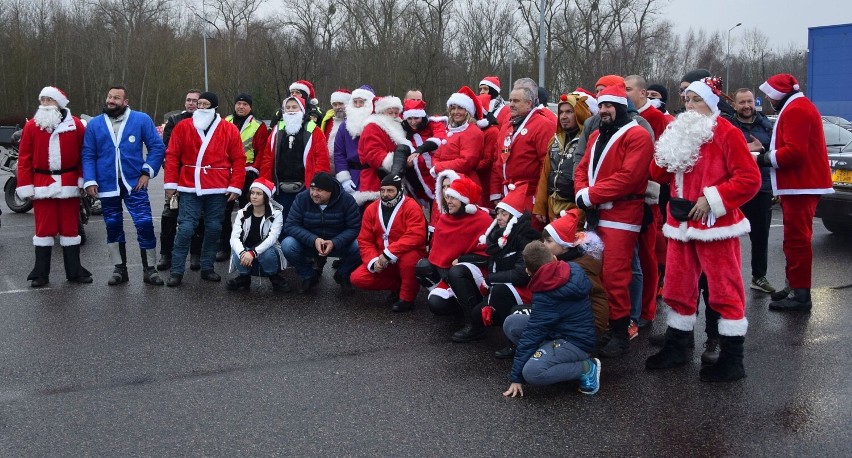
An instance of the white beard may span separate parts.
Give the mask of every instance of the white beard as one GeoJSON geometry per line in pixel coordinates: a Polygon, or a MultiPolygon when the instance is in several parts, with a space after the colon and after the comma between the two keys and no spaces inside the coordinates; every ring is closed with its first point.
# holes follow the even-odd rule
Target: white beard
{"type": "Polygon", "coordinates": [[[304,115],[300,112],[286,112],[281,116],[285,124],[285,132],[289,135],[294,135],[299,132],[301,128],[304,115]]]}
{"type": "Polygon", "coordinates": [[[50,105],[46,106],[40,105],[33,118],[34,122],[41,129],[51,134],[61,121],[62,115],[60,111],[57,107],[50,105]]]}
{"type": "Polygon", "coordinates": [[[372,107],[367,105],[358,109],[347,104],[346,109],[346,116],[347,130],[352,137],[353,138],[360,136],[366,123],[367,118],[372,114],[372,107]]]}
{"type": "Polygon", "coordinates": [[[216,114],[215,109],[211,108],[206,109],[198,109],[193,113],[192,117],[193,121],[193,125],[198,129],[203,131],[209,127],[210,127],[213,121],[216,114]]]}
{"type": "Polygon", "coordinates": [[[679,114],[674,121],[669,124],[657,143],[654,158],[657,165],[671,173],[689,173],[700,158],[700,147],[712,139],[718,115],[707,116],[693,111],[689,111],[679,114]]]}

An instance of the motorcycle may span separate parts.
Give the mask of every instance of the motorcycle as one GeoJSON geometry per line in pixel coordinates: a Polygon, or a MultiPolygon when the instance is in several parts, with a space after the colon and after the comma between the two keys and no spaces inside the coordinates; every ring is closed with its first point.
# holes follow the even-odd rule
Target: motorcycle
{"type": "MultiPolygon", "coordinates": [[[[17,182],[17,171],[18,151],[22,130],[17,126],[0,126],[0,169],[11,174],[4,186],[5,202],[10,209],[17,213],[25,213],[32,209],[32,200],[28,198],[22,199],[16,194],[17,182]]],[[[88,224],[90,215],[97,215],[102,213],[99,199],[87,195],[84,190],[80,190],[80,210],[78,220],[78,231],[81,238],[81,246],[87,240],[84,225],[88,224]]]]}

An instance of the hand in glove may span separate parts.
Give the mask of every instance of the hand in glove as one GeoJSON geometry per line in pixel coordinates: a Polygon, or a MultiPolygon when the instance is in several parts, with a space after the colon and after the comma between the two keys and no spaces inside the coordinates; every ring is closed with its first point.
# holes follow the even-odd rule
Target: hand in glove
{"type": "Polygon", "coordinates": [[[771,160],[768,154],[769,153],[760,153],[756,158],[757,165],[760,167],[771,167],[773,166],[771,162],[771,160]]]}
{"type": "Polygon", "coordinates": [[[489,123],[489,126],[494,125],[499,125],[499,124],[496,118],[493,113],[494,112],[488,112],[485,116],[489,123]]]}
{"type": "Polygon", "coordinates": [[[581,197],[580,197],[576,199],[576,204],[577,206],[580,210],[587,211],[590,207],[586,205],[585,200],[581,197]]]}
{"type": "Polygon", "coordinates": [[[439,146],[435,142],[429,141],[425,141],[423,144],[416,148],[415,153],[421,154],[431,152],[436,150],[439,146]]]}
{"type": "Polygon", "coordinates": [[[350,179],[345,181],[341,184],[343,190],[348,193],[353,193],[357,190],[355,184],[354,186],[354,182],[350,179]]]}
{"type": "Polygon", "coordinates": [[[397,145],[395,148],[395,153],[397,154],[401,154],[407,157],[411,153],[411,149],[408,145],[402,144],[401,145],[397,145]]]}

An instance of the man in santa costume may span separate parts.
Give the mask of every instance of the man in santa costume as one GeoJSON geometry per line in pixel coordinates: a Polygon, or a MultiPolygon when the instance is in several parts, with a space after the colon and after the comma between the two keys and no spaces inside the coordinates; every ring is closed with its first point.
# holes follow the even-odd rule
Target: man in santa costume
{"type": "Polygon", "coordinates": [[[85,128],[79,119],[71,114],[67,106],[69,102],[67,95],[57,87],[47,86],[40,91],[38,112],[24,126],[19,147],[16,194],[22,199],[32,198],[35,223],[35,235],[32,240],[35,247],[35,264],[27,279],[34,288],[45,286],[49,282],[50,262],[54,238],[57,234],[62,247],[66,277],[69,281],[77,283],[92,283],[91,273],[80,265],[79,248],[81,238],[78,233],[78,226],[80,189],[82,185],[81,154],[85,128]]]}
{"type": "Polygon", "coordinates": [[[393,170],[401,170],[413,149],[401,124],[402,103],[398,97],[392,96],[386,96],[377,99],[374,103],[375,113],[368,118],[358,144],[359,159],[363,168],[361,172],[359,190],[361,195],[355,197],[359,205],[379,198],[380,181],[385,175],[393,170]]]}
{"type": "Polygon", "coordinates": [[[353,91],[349,102],[345,108],[345,119],[341,124],[334,138],[334,146],[333,150],[335,177],[341,184],[344,191],[351,194],[359,200],[357,192],[359,188],[361,171],[364,168],[360,161],[358,150],[361,135],[368,118],[373,114],[373,101],[375,94],[372,88],[366,84],[353,91]]]}
{"type": "Polygon", "coordinates": [[[164,159],[165,147],[150,117],[144,113],[130,110],[126,87],[114,86],[108,91],[103,114],[91,119],[85,134],[82,154],[84,186],[90,196],[100,198],[106,227],[110,261],[115,267],[108,284],[112,286],[127,282],[129,278],[127,268],[126,242],[123,227],[123,201],[135,225],[142,260],[144,284],[164,285],[155,268],[156,254],[156,241],[148,192],[148,181],[157,175],[164,159]]]}
{"type": "Polygon", "coordinates": [[[512,90],[509,101],[510,118],[500,125],[501,129],[498,138],[500,153],[495,161],[492,171],[489,200],[497,201],[507,193],[509,184],[517,186],[528,183],[528,197],[523,210],[532,210],[534,197],[536,193],[542,164],[548,154],[548,146],[556,131],[556,125],[537,103],[537,92],[526,86],[521,86],[512,90]]]}
{"type": "Polygon", "coordinates": [[[439,117],[428,117],[426,110],[426,101],[407,98],[403,103],[402,125],[408,140],[415,148],[414,152],[406,158],[405,183],[410,193],[423,205],[429,205],[434,198],[434,178],[429,174],[429,170],[432,166],[432,152],[439,148],[446,138],[446,128],[447,118],[443,116],[439,117]],[[418,161],[419,156],[423,158],[418,161]]]}
{"type": "Polygon", "coordinates": [[[380,200],[369,204],[363,215],[361,227],[358,237],[358,247],[363,263],[350,276],[351,284],[358,288],[372,290],[390,290],[392,294],[392,312],[403,312],[412,310],[420,286],[415,276],[415,265],[426,253],[426,223],[422,210],[415,200],[403,194],[403,179],[398,175],[387,175],[382,181],[380,191],[380,200]]]}
{"type": "Polygon", "coordinates": [[[443,193],[446,203],[446,213],[441,206],[442,212],[436,222],[428,258],[419,260],[416,267],[418,281],[430,290],[427,301],[431,311],[438,315],[456,315],[462,317],[464,326],[451,337],[454,342],[469,342],[481,338],[485,331],[481,319],[473,320],[472,313],[486,292],[483,271],[487,257],[485,250],[486,245],[478,240],[491,224],[492,219],[487,211],[477,206],[482,189],[471,179],[447,169],[438,176],[436,194],[443,193]],[[474,284],[475,288],[464,288],[457,292],[450,286],[455,283],[461,285],[474,284]],[[450,271],[454,266],[459,266],[451,278],[450,271]]]}
{"type": "Polygon", "coordinates": [[[628,351],[631,302],[629,291],[632,274],[630,265],[642,225],[644,213],[644,201],[648,178],[648,167],[655,151],[652,136],[628,116],[626,88],[622,83],[604,88],[598,95],[600,128],[591,134],[586,151],[575,172],[576,205],[587,213],[587,228],[596,229],[604,244],[603,269],[602,279],[610,301],[610,323],[612,337],[600,352],[601,356],[608,357],[620,356],[628,351]]]}
{"type": "Polygon", "coordinates": [[[672,195],[663,232],[668,239],[666,264],[678,267],[668,269],[662,296],[671,309],[663,349],[646,360],[646,370],[665,369],[684,365],[689,361],[688,346],[696,319],[699,277],[704,271],[709,287],[709,306],[721,315],[718,325],[721,349],[718,361],[700,370],[700,380],[711,382],[733,381],[745,377],[743,362],[743,343],[748,324],[745,314],[745,293],[743,284],[739,237],[748,233],[751,227],[739,208],[758,192],[761,180],[759,170],[740,131],[719,115],[718,106],[720,79],[709,78],[689,84],[684,93],[687,111],[679,115],[659,140],[650,173],[656,181],[670,184],[672,195]]]}
{"type": "Polygon", "coordinates": [[[343,88],[335,90],[331,95],[330,102],[332,108],[328,110],[322,120],[320,126],[326,139],[328,148],[330,165],[334,174],[334,156],[333,158],[335,137],[339,129],[341,124],[346,118],[346,107],[351,98],[351,92],[346,89],[343,88]]]}
{"type": "Polygon", "coordinates": [[[810,291],[812,280],[812,252],[813,218],[820,195],[834,193],[833,184],[827,156],[821,117],[816,107],[801,92],[797,81],[791,74],[775,74],[760,86],[779,115],[774,127],[769,150],[757,156],[758,166],[771,167],[771,181],[774,194],[780,196],[784,225],[783,249],[786,260],[785,270],[787,285],[784,290],[772,294],[769,309],[777,311],[809,311],[812,306],[810,291]]]}
{"type": "Polygon", "coordinates": [[[199,97],[198,108],[190,118],[179,123],[174,130],[166,152],[164,187],[167,200],[180,191],[180,202],[178,218],[178,229],[172,254],[172,264],[167,286],[174,287],[182,283],[187,255],[193,234],[199,223],[199,217],[203,212],[205,227],[201,258],[201,279],[218,283],[222,278],[214,271],[214,262],[221,231],[226,202],[238,200],[245,178],[245,155],[239,132],[234,124],[225,121],[216,113],[218,98],[215,93],[205,92],[199,97]]]}
{"type": "Polygon", "coordinates": [[[330,172],[329,156],[326,141],[321,129],[305,112],[306,108],[304,100],[297,96],[291,96],[284,100],[282,118],[273,129],[258,165],[260,176],[269,180],[276,186],[275,200],[282,205],[282,216],[286,219],[296,195],[305,190],[312,177],[319,172],[330,172]]]}

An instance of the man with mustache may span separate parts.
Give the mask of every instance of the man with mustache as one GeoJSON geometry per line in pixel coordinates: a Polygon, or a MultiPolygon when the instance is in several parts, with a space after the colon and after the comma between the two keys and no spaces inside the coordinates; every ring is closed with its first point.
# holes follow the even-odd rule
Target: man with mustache
{"type": "Polygon", "coordinates": [[[156,252],[156,241],[148,192],[148,181],[157,175],[164,159],[165,147],[150,117],[144,113],[130,109],[127,89],[122,86],[114,86],[109,89],[102,114],[92,119],[85,134],[82,155],[84,186],[89,196],[101,198],[110,261],[115,267],[107,285],[114,286],[128,281],[126,242],[123,227],[122,200],[130,214],[136,228],[143,268],[143,281],[148,284],[164,285],[155,268],[156,252]]]}

